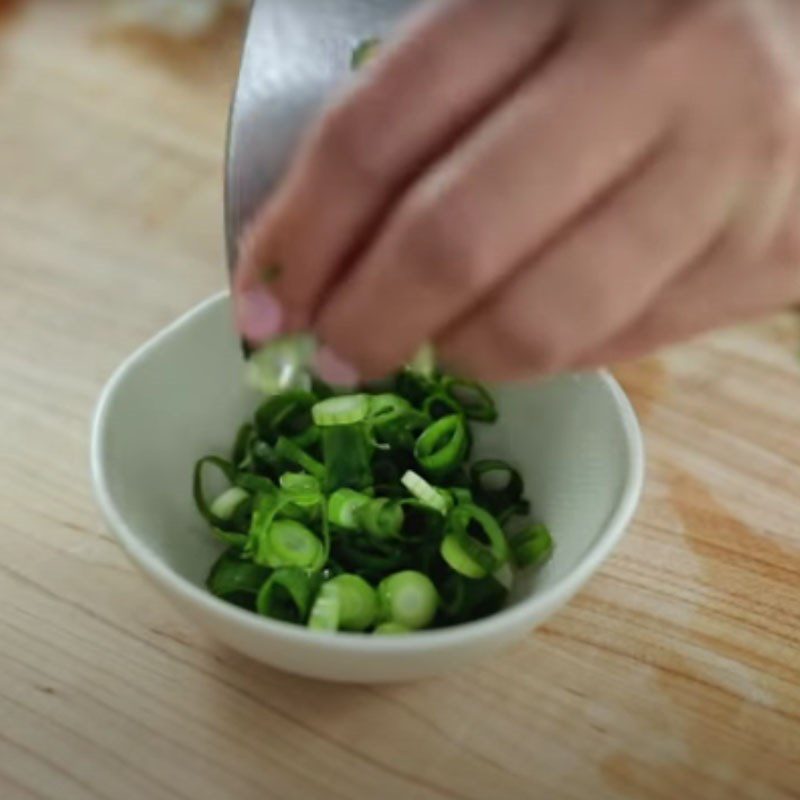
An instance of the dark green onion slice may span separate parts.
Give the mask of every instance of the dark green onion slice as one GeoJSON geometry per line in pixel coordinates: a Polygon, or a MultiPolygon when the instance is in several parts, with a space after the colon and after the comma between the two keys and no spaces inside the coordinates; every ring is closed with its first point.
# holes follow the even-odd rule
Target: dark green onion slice
{"type": "Polygon", "coordinates": [[[498,417],[498,411],[494,400],[486,388],[477,382],[448,377],[443,380],[443,389],[449,398],[457,404],[465,415],[471,420],[491,423],[496,421],[498,417]]]}
{"type": "Polygon", "coordinates": [[[441,603],[440,607],[441,617],[440,622],[450,625],[463,623],[497,613],[506,605],[509,591],[492,576],[479,579],[469,579],[452,571],[442,582],[440,587],[441,603]]]}
{"type": "Polygon", "coordinates": [[[470,469],[470,475],[473,492],[477,502],[497,514],[501,514],[511,507],[515,507],[521,500],[524,489],[523,482],[519,471],[503,460],[495,459],[486,459],[475,462],[470,469]]]}
{"type": "Polygon", "coordinates": [[[552,537],[547,527],[542,524],[536,524],[513,535],[510,540],[511,554],[512,560],[518,568],[525,568],[542,564],[551,555],[553,548],[552,537]]]}
{"type": "Polygon", "coordinates": [[[365,489],[373,484],[371,467],[372,449],[364,423],[356,423],[345,425],[333,425],[322,429],[323,437],[322,441],[325,466],[324,485],[325,491],[332,492],[340,488],[365,489]]]}
{"type": "Polygon", "coordinates": [[[479,577],[474,574],[473,562],[482,568],[485,574],[494,571],[507,562],[510,555],[509,546],[502,529],[492,514],[476,505],[462,504],[455,507],[448,518],[448,535],[442,545],[441,555],[454,570],[468,577],[479,577]]]}
{"type": "Polygon", "coordinates": [[[294,464],[320,481],[324,481],[326,477],[326,471],[325,466],[310,455],[293,441],[284,437],[280,437],[277,441],[275,449],[276,454],[285,461],[294,464]]]}
{"type": "Polygon", "coordinates": [[[317,401],[316,397],[312,393],[300,390],[292,390],[271,397],[259,407],[255,415],[255,423],[259,436],[273,446],[280,436],[290,438],[305,432],[312,424],[311,410],[317,401]]]}
{"type": "Polygon", "coordinates": [[[210,592],[216,596],[246,607],[254,607],[256,595],[270,574],[270,570],[243,559],[236,550],[228,550],[220,556],[211,569],[206,584],[210,592]]]}
{"type": "Polygon", "coordinates": [[[463,418],[457,415],[452,415],[438,420],[425,429],[418,439],[415,448],[415,457],[422,467],[430,474],[436,476],[446,475],[456,470],[464,460],[468,444],[468,438],[465,424],[463,418]]]}
{"type": "Polygon", "coordinates": [[[314,584],[311,577],[303,569],[290,567],[276,570],[259,591],[256,602],[256,609],[261,615],[280,620],[300,624],[305,622],[310,609],[312,597],[314,592],[314,584]]]}
{"type": "Polygon", "coordinates": [[[406,570],[392,575],[381,581],[378,591],[382,621],[397,623],[413,630],[427,627],[434,620],[439,599],[435,586],[428,576],[418,571],[406,570]]]}

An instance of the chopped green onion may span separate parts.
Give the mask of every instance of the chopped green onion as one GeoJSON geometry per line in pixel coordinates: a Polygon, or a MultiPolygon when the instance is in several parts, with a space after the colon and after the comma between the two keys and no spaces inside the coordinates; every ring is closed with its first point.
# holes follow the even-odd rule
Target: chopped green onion
{"type": "Polygon", "coordinates": [[[415,356],[407,366],[408,370],[416,373],[428,378],[432,378],[436,370],[436,358],[435,351],[432,345],[427,344],[422,346],[415,356]]]}
{"type": "Polygon", "coordinates": [[[374,38],[369,38],[359,43],[354,49],[351,55],[351,69],[358,70],[374,57],[378,50],[381,43],[380,39],[374,38]]]}
{"type": "Polygon", "coordinates": [[[313,506],[322,502],[323,497],[318,479],[306,473],[284,473],[280,479],[280,487],[293,504],[303,507],[313,506]]]}
{"type": "Polygon", "coordinates": [[[210,507],[211,515],[221,520],[228,521],[232,519],[242,504],[248,501],[250,497],[248,492],[236,486],[233,486],[221,493],[212,503],[210,507]]]}
{"type": "Polygon", "coordinates": [[[290,567],[276,570],[264,584],[258,594],[256,608],[259,614],[279,620],[301,624],[305,622],[310,608],[313,589],[311,578],[303,569],[290,567]]]}
{"type": "Polygon", "coordinates": [[[443,388],[447,395],[460,406],[461,410],[469,419],[488,423],[495,422],[498,417],[497,406],[489,393],[483,386],[475,382],[449,377],[443,380],[443,388]]]}
{"type": "Polygon", "coordinates": [[[445,516],[452,504],[450,496],[445,492],[434,487],[423,478],[413,471],[409,470],[401,477],[401,482],[410,493],[424,504],[429,506],[445,516]]]}
{"type": "Polygon", "coordinates": [[[382,581],[378,588],[378,593],[383,621],[398,623],[412,630],[426,627],[433,621],[438,603],[438,596],[435,586],[427,575],[417,571],[408,570],[393,574],[382,581]]]}
{"type": "Polygon", "coordinates": [[[211,569],[206,583],[209,590],[212,594],[241,606],[255,608],[255,599],[260,589],[270,574],[270,570],[244,559],[236,551],[230,550],[222,554],[211,569]]]}
{"type": "Polygon", "coordinates": [[[292,389],[307,389],[310,385],[309,370],[316,347],[313,338],[307,335],[293,335],[272,340],[257,351],[251,354],[247,362],[245,375],[247,383],[254,389],[268,395],[292,389]]]}
{"type": "Polygon", "coordinates": [[[285,461],[294,464],[321,481],[325,479],[326,473],[325,466],[310,455],[289,438],[282,437],[278,439],[275,448],[276,454],[285,461]]]}
{"type": "Polygon", "coordinates": [[[449,490],[454,502],[457,504],[473,504],[473,499],[472,492],[466,488],[456,486],[451,488],[449,490]]]}
{"type": "Polygon", "coordinates": [[[546,525],[538,524],[516,534],[510,540],[512,561],[520,568],[525,568],[543,563],[551,555],[553,548],[552,538],[546,525]]]}
{"type": "Polygon", "coordinates": [[[373,632],[376,635],[400,635],[410,633],[411,629],[399,623],[393,622],[384,622],[376,627],[373,632]]]}
{"type": "Polygon", "coordinates": [[[324,488],[329,492],[346,487],[360,490],[372,485],[371,459],[372,449],[363,422],[345,425],[331,425],[322,429],[325,477],[324,488]]]}
{"type": "Polygon", "coordinates": [[[322,586],[312,607],[307,625],[311,629],[326,632],[332,632],[338,630],[340,623],[340,596],[338,591],[328,583],[322,586]]]}
{"type": "Polygon", "coordinates": [[[272,522],[267,531],[266,535],[261,538],[254,559],[256,563],[275,568],[290,567],[311,568],[319,562],[323,549],[322,542],[305,526],[295,520],[287,519],[280,519],[272,522]]]}
{"type": "Polygon", "coordinates": [[[351,425],[361,422],[366,419],[370,409],[370,401],[367,395],[360,394],[356,395],[346,395],[333,397],[319,402],[313,406],[312,411],[313,420],[317,426],[322,427],[345,425],[351,425]]]}
{"type": "Polygon", "coordinates": [[[326,592],[335,592],[338,597],[339,611],[339,629],[359,632],[365,630],[373,625],[378,612],[378,599],[375,589],[360,576],[353,574],[341,574],[327,582],[325,587],[326,592]]]}
{"type": "Polygon", "coordinates": [[[403,528],[405,516],[401,502],[388,498],[383,497],[372,499],[357,510],[356,515],[359,528],[374,537],[382,539],[399,536],[403,528]]]}
{"type": "Polygon", "coordinates": [[[506,462],[498,459],[486,459],[474,463],[471,468],[470,475],[474,494],[478,503],[483,506],[498,514],[511,507],[516,506],[521,500],[524,488],[520,473],[506,462]]]}
{"type": "Polygon", "coordinates": [[[206,466],[214,467],[231,486],[236,480],[237,472],[234,466],[226,460],[215,456],[209,456],[198,460],[194,468],[193,485],[193,494],[195,503],[202,516],[212,525],[219,527],[225,527],[226,520],[218,517],[214,514],[210,503],[206,500],[204,488],[204,473],[206,466]]]}
{"type": "Polygon", "coordinates": [[[350,530],[358,530],[358,524],[356,513],[362,506],[371,502],[372,498],[360,492],[347,488],[342,488],[332,493],[328,499],[328,518],[332,525],[350,530]]]}
{"type": "MultiPolygon", "coordinates": [[[[446,540],[451,540],[447,550],[451,558],[459,549],[472,561],[484,567],[486,573],[494,571],[509,560],[509,546],[502,529],[492,514],[476,505],[462,504],[455,507],[447,519],[450,532],[446,540]]],[[[467,574],[449,562],[458,571],[467,574]]],[[[447,560],[444,551],[441,556],[447,560]]]]}
{"type": "Polygon", "coordinates": [[[428,473],[437,476],[447,475],[457,469],[464,460],[468,444],[467,432],[463,418],[455,414],[438,420],[425,429],[418,439],[415,448],[415,456],[418,461],[428,473]]]}
{"type": "Polygon", "coordinates": [[[260,406],[255,415],[255,422],[259,435],[273,446],[280,436],[290,438],[305,432],[313,423],[311,409],[317,401],[314,395],[307,391],[299,390],[293,390],[272,396],[260,406]]]}
{"type": "Polygon", "coordinates": [[[464,547],[465,543],[462,537],[456,534],[449,534],[443,539],[440,549],[440,553],[445,562],[456,572],[468,578],[481,578],[489,574],[494,564],[491,557],[488,564],[483,559],[480,553],[469,547],[464,547]]]}

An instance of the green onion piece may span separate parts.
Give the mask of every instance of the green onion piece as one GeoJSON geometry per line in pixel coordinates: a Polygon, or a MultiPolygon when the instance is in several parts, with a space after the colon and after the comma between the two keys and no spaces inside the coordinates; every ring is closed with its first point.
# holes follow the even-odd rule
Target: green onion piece
{"type": "Polygon", "coordinates": [[[344,487],[360,490],[371,486],[373,482],[371,467],[372,450],[364,422],[346,425],[333,425],[322,429],[322,441],[325,466],[324,488],[327,493],[344,487]]]}
{"type": "Polygon", "coordinates": [[[492,514],[476,505],[462,504],[455,507],[448,518],[448,534],[457,537],[458,545],[470,559],[485,567],[487,572],[493,572],[508,561],[510,554],[508,543],[501,527],[492,514]]]}
{"type": "Polygon", "coordinates": [[[229,484],[233,485],[236,480],[237,472],[234,466],[225,459],[214,456],[209,456],[196,461],[193,478],[193,495],[195,503],[202,516],[213,526],[225,528],[226,520],[218,517],[214,514],[210,503],[206,500],[203,479],[205,468],[210,465],[219,471],[229,484]]]}
{"type": "Polygon", "coordinates": [[[255,427],[251,423],[246,423],[240,427],[235,440],[231,455],[231,461],[233,465],[239,468],[245,468],[250,466],[248,461],[253,442],[256,437],[255,427]]]}
{"type": "Polygon", "coordinates": [[[436,357],[434,347],[429,344],[425,344],[420,349],[408,365],[407,369],[412,372],[419,374],[427,378],[432,378],[436,370],[436,357]]]}
{"type": "Polygon", "coordinates": [[[290,567],[311,568],[318,563],[323,550],[322,542],[306,526],[292,519],[280,519],[272,522],[265,536],[261,538],[258,548],[254,556],[254,562],[275,568],[290,567]]]}
{"type": "Polygon", "coordinates": [[[271,341],[250,356],[246,365],[245,380],[252,388],[267,395],[271,395],[291,389],[308,389],[311,385],[309,371],[316,347],[313,337],[304,334],[281,337],[271,341]]]}
{"type": "Polygon", "coordinates": [[[324,481],[326,476],[326,467],[310,455],[290,439],[281,436],[278,440],[275,446],[275,452],[281,458],[286,461],[294,464],[320,481],[324,481]]]}
{"type": "Polygon", "coordinates": [[[470,477],[476,501],[496,514],[500,514],[521,501],[524,487],[520,473],[505,461],[496,459],[486,459],[473,463],[470,472],[470,477]]]}
{"type": "Polygon", "coordinates": [[[421,502],[429,506],[443,515],[446,515],[452,505],[452,499],[447,493],[431,485],[423,478],[413,471],[409,470],[401,477],[401,482],[409,492],[421,502]]]}
{"type": "Polygon", "coordinates": [[[356,509],[356,521],[359,529],[379,539],[386,539],[400,536],[404,524],[405,516],[401,502],[388,498],[382,497],[373,499],[356,509]]]}
{"type": "Polygon", "coordinates": [[[367,395],[360,394],[333,397],[316,403],[311,410],[314,422],[318,427],[339,426],[348,426],[364,421],[368,416],[370,409],[370,400],[367,395]]]}
{"type": "Polygon", "coordinates": [[[273,446],[280,436],[289,438],[302,434],[312,425],[311,409],[317,401],[315,396],[308,391],[292,390],[271,397],[258,408],[255,415],[255,423],[259,436],[273,446]]]}
{"type": "Polygon", "coordinates": [[[249,500],[250,496],[248,492],[237,486],[233,486],[221,493],[211,504],[210,509],[211,515],[221,520],[228,521],[234,517],[237,511],[243,504],[249,500]]]}
{"type": "Polygon", "coordinates": [[[279,620],[301,624],[305,622],[309,611],[313,590],[312,580],[306,572],[302,569],[290,567],[276,570],[259,591],[256,602],[256,609],[259,614],[279,620]]]}
{"type": "Polygon", "coordinates": [[[347,488],[342,488],[332,493],[328,499],[327,515],[331,524],[349,530],[357,530],[359,526],[355,513],[363,506],[371,502],[372,498],[360,492],[347,488]]]}
{"type": "Polygon", "coordinates": [[[384,622],[376,627],[373,632],[376,635],[398,635],[410,633],[411,629],[399,623],[393,622],[384,622]]]}
{"type": "Polygon", "coordinates": [[[451,415],[438,420],[425,429],[417,440],[414,453],[417,460],[428,473],[437,476],[444,476],[456,470],[464,460],[468,445],[468,437],[466,428],[463,418],[458,415],[451,415]]]}
{"type": "Polygon", "coordinates": [[[249,540],[249,535],[245,533],[225,530],[212,525],[211,532],[214,538],[232,548],[243,550],[247,545],[249,540]]]}
{"type": "Polygon", "coordinates": [[[411,630],[424,628],[432,622],[436,613],[439,598],[435,587],[430,578],[420,572],[409,570],[393,574],[382,581],[378,588],[378,593],[383,621],[399,623],[411,630]]]}
{"type": "Polygon", "coordinates": [[[327,583],[321,587],[312,607],[307,625],[311,629],[326,632],[332,632],[338,630],[340,623],[340,600],[338,591],[327,583]]]}
{"type": "Polygon", "coordinates": [[[244,607],[254,608],[256,595],[270,574],[270,570],[255,564],[248,560],[243,560],[240,554],[233,550],[229,550],[222,554],[212,567],[206,582],[207,587],[212,594],[244,607]]]}
{"type": "Polygon", "coordinates": [[[491,423],[496,421],[498,417],[498,411],[494,400],[489,392],[480,383],[449,377],[443,380],[443,389],[448,396],[459,405],[465,416],[471,420],[491,423]]]}
{"type": "Polygon", "coordinates": [[[351,55],[351,69],[358,70],[374,57],[380,47],[381,41],[377,38],[369,38],[359,43],[354,49],[351,55]]]}
{"type": "Polygon", "coordinates": [[[459,404],[442,391],[437,391],[426,399],[423,405],[423,412],[434,420],[455,414],[459,415],[463,414],[463,410],[459,404]]]}
{"type": "Polygon", "coordinates": [[[509,593],[492,575],[479,579],[469,579],[452,571],[443,581],[440,588],[442,621],[452,625],[478,619],[498,612],[505,606],[509,593]]]}
{"type": "Polygon", "coordinates": [[[304,473],[284,473],[280,479],[280,485],[286,497],[290,499],[293,504],[303,507],[314,506],[321,502],[323,498],[319,481],[311,475],[304,473]]]}
{"type": "Polygon", "coordinates": [[[551,535],[547,527],[541,524],[537,524],[512,536],[510,542],[512,559],[517,567],[524,568],[542,564],[551,554],[553,550],[553,543],[551,535]]]}
{"type": "Polygon", "coordinates": [[[455,504],[473,504],[473,499],[472,492],[467,488],[455,486],[449,489],[451,495],[455,504]]]}
{"type": "Polygon", "coordinates": [[[324,586],[326,592],[335,592],[338,597],[339,611],[339,628],[343,630],[356,631],[363,631],[373,625],[378,613],[378,599],[375,589],[360,576],[353,574],[341,574],[328,581],[324,586]]]}
{"type": "Polygon", "coordinates": [[[371,423],[376,424],[401,416],[413,410],[411,405],[405,398],[393,393],[384,393],[375,395],[369,397],[369,418],[371,423]]]}
{"type": "Polygon", "coordinates": [[[440,553],[445,562],[456,572],[468,578],[476,579],[487,576],[494,565],[494,561],[490,558],[488,564],[483,560],[480,554],[465,544],[463,537],[456,534],[449,534],[443,539],[440,549],[440,553]]]}

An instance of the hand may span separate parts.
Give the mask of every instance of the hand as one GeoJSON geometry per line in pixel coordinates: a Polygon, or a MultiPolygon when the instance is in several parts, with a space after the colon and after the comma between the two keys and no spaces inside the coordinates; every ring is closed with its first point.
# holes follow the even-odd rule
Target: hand
{"type": "Polygon", "coordinates": [[[245,240],[235,286],[241,331],[256,342],[288,330],[312,328],[327,345],[320,364],[330,377],[378,377],[399,366],[425,341],[433,342],[448,368],[480,379],[507,379],[615,361],[800,299],[800,116],[800,11],[791,0],[439,0],[378,58],[311,131],[280,188],[261,212],[245,240]],[[281,267],[267,294],[262,276],[276,265],[281,267]]]}

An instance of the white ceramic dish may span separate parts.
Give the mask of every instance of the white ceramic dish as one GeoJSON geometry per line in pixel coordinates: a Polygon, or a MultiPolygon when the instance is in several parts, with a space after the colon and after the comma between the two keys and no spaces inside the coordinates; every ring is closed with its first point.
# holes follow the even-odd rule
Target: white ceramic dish
{"type": "Polygon", "coordinates": [[[554,556],[541,572],[518,577],[509,607],[495,616],[463,626],[400,637],[371,637],[353,634],[323,635],[254,615],[213,598],[202,584],[219,547],[210,537],[192,502],[190,485],[194,461],[210,452],[227,453],[235,431],[259,401],[242,383],[241,355],[230,322],[228,297],[223,294],[204,303],[167,328],[127,360],[108,382],[97,409],[93,429],[91,468],[96,497],[108,525],[134,563],[183,612],[228,646],[278,668],[322,679],[361,682],[396,681],[422,677],[468,664],[522,638],[571,598],[609,554],[623,534],[636,507],[644,478],[641,434],[633,410],[618,384],[606,373],[562,377],[540,385],[520,385],[496,390],[502,420],[479,436],[477,451],[510,459],[520,467],[537,514],[550,525],[556,544],[554,556]]]}

